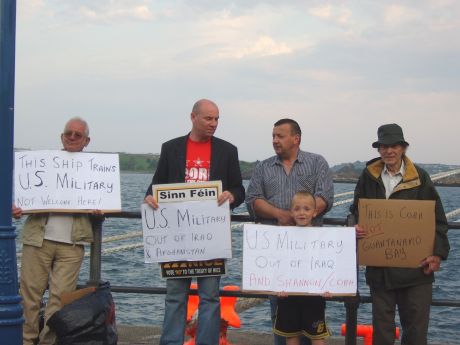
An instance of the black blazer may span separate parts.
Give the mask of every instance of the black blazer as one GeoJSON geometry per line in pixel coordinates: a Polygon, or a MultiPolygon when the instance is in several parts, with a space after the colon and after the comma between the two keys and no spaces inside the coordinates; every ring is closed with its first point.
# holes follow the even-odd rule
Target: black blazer
{"type": "MultiPolygon", "coordinates": [[[[237,148],[228,142],[213,136],[211,140],[210,180],[221,180],[223,191],[230,191],[234,197],[234,201],[230,206],[232,209],[240,205],[245,200],[245,191],[243,186],[238,156],[237,148]]],[[[152,180],[152,182],[145,195],[152,195],[152,184],[181,183],[185,182],[186,146],[189,135],[179,137],[163,143],[157,168],[152,180]]]]}

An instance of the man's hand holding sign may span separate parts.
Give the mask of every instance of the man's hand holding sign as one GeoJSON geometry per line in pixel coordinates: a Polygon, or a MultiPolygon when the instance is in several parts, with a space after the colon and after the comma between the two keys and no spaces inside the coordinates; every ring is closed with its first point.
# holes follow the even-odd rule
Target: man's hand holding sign
{"type": "Polygon", "coordinates": [[[291,294],[305,294],[322,295],[328,292],[334,295],[356,295],[357,284],[356,265],[356,244],[353,228],[335,227],[311,227],[306,230],[299,230],[299,227],[289,226],[276,226],[256,224],[246,224],[244,228],[243,251],[243,290],[250,291],[275,293],[280,292],[287,292],[291,294]]]}
{"type": "Polygon", "coordinates": [[[40,343],[54,344],[56,340],[55,334],[47,325],[48,318],[61,308],[61,293],[75,290],[84,253],[83,244],[93,242],[92,215],[102,215],[103,211],[121,211],[121,204],[118,155],[87,153],[80,152],[90,143],[88,124],[83,119],[76,117],[68,120],[61,135],[63,150],[57,151],[24,151],[15,153],[15,197],[12,207],[12,217],[19,218],[26,213],[30,214],[24,224],[22,232],[22,252],[20,282],[24,313],[23,339],[25,344],[40,343]],[[43,296],[48,286],[49,294],[45,310],[45,325],[41,331],[38,322],[43,296]]]}
{"type": "MultiPolygon", "coordinates": [[[[165,235],[165,240],[172,240],[173,247],[168,254],[176,254],[196,249],[188,259],[196,260],[196,253],[210,257],[226,257],[221,253],[217,256],[211,255],[212,241],[218,236],[230,231],[230,227],[219,222],[223,217],[229,222],[229,207],[233,209],[241,204],[245,195],[239,164],[237,148],[230,143],[214,136],[220,118],[218,106],[208,99],[200,99],[193,106],[190,116],[192,127],[190,133],[170,140],[162,144],[159,160],[151,183],[145,195],[145,203],[160,211],[164,223],[168,221],[169,228],[165,235]],[[151,187],[167,184],[188,183],[190,187],[194,182],[221,181],[221,191],[209,200],[203,199],[199,201],[195,197],[201,198],[199,190],[195,190],[192,201],[184,201],[183,194],[178,194],[178,199],[164,206],[167,210],[161,210],[163,201],[159,199],[160,194],[154,194],[151,187]],[[190,241],[191,236],[201,230],[205,230],[204,239],[198,235],[199,246],[185,247],[185,243],[190,241]],[[187,209],[178,209],[187,203],[194,203],[204,207],[195,210],[187,209]],[[176,227],[177,243],[174,242],[173,223],[176,227]],[[225,215],[221,213],[227,200],[231,204],[226,206],[225,215]],[[179,207],[172,212],[172,205],[179,207]],[[185,227],[190,219],[190,228],[185,227]],[[211,227],[207,222],[217,225],[211,227]],[[227,230],[220,230],[223,225],[227,230]]],[[[165,314],[160,344],[184,344],[184,339],[187,299],[189,292],[191,279],[186,276],[197,275],[198,291],[200,298],[196,344],[217,344],[219,340],[220,316],[219,283],[223,265],[216,264],[216,259],[208,261],[189,261],[166,263],[162,264],[162,273],[166,273],[165,277],[183,279],[167,279],[166,284],[165,314]]],[[[163,195],[168,198],[168,192],[192,193],[193,188],[173,191],[170,186],[165,188],[163,195]]]]}
{"type": "Polygon", "coordinates": [[[434,277],[433,272],[439,270],[439,259],[447,259],[450,247],[447,235],[448,229],[447,221],[440,197],[427,171],[416,164],[406,155],[410,144],[405,140],[402,128],[396,123],[380,125],[377,131],[377,141],[372,143],[372,147],[376,148],[379,156],[368,161],[359,178],[354,193],[354,202],[350,209],[358,221],[356,232],[359,242],[360,264],[366,265],[366,282],[369,287],[372,301],[373,325],[373,342],[381,344],[393,342],[396,310],[398,310],[403,335],[401,342],[405,344],[427,344],[427,338],[434,277]]]}
{"type": "Polygon", "coordinates": [[[222,189],[220,181],[212,181],[201,183],[188,183],[157,185],[153,186],[152,204],[142,206],[142,220],[144,235],[144,243],[145,263],[187,260],[207,260],[219,258],[231,258],[230,210],[228,200],[224,197],[222,203],[218,202],[221,189],[222,189]],[[154,207],[150,207],[153,203],[154,207]]]}
{"type": "Polygon", "coordinates": [[[118,154],[94,153],[44,150],[42,151],[23,151],[15,153],[15,204],[13,208],[13,216],[19,216],[18,207],[24,213],[35,213],[48,211],[66,213],[94,213],[94,210],[100,210],[95,213],[108,212],[121,212],[120,176],[119,159],[118,154]]]}

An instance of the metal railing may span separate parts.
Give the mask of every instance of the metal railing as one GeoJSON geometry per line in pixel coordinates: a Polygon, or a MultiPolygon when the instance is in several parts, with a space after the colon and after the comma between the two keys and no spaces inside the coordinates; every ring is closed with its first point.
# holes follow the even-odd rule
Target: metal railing
{"type": "MultiPolygon", "coordinates": [[[[356,296],[334,297],[327,300],[343,302],[346,310],[346,326],[345,345],[356,345],[356,334],[358,310],[360,303],[370,303],[371,299],[369,295],[360,295],[358,290],[356,296]]],[[[102,249],[102,230],[104,219],[92,219],[93,226],[94,238],[90,251],[89,278],[86,286],[96,286],[102,281],[101,273],[102,257],[101,253],[102,249]]],[[[111,284],[111,292],[145,294],[166,294],[166,287],[121,286],[111,284]]],[[[323,218],[324,225],[343,226],[354,226],[354,217],[350,215],[346,218],[323,218]]],[[[244,298],[268,298],[268,294],[259,294],[237,291],[228,291],[220,290],[220,295],[244,298]]],[[[117,218],[140,219],[141,216],[140,212],[105,213],[105,218],[117,218]]],[[[460,300],[436,299],[432,301],[432,306],[437,306],[460,307],[460,300]]],[[[249,215],[231,215],[232,222],[252,222],[253,220],[249,215]]],[[[449,229],[460,230],[460,222],[449,222],[449,229]]],[[[190,294],[197,295],[197,289],[190,289],[190,294]]],[[[357,267],[357,276],[359,271],[357,267]]]]}

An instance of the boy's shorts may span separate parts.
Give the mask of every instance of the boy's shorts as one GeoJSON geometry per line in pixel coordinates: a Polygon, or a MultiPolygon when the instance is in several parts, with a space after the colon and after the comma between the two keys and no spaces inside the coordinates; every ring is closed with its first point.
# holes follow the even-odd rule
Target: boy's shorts
{"type": "Polygon", "coordinates": [[[277,308],[275,324],[273,330],[275,334],[285,337],[291,337],[303,335],[311,339],[323,339],[329,337],[330,333],[325,322],[325,309],[326,303],[324,298],[320,296],[290,296],[285,298],[278,298],[277,303],[277,308]]]}

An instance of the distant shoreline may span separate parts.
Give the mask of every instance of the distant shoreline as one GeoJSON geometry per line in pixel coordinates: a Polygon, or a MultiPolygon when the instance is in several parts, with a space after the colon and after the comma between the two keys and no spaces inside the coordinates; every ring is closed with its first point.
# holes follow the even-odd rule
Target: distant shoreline
{"type": "MultiPolygon", "coordinates": [[[[333,182],[335,183],[356,184],[358,180],[357,178],[351,178],[347,179],[341,178],[333,178],[333,182]]],[[[433,182],[435,186],[437,186],[444,187],[442,186],[451,187],[460,187],[460,182],[445,183],[441,182],[433,182]]],[[[121,170],[122,173],[133,174],[151,174],[153,177],[154,171],[137,171],[125,170],[121,170]]],[[[251,178],[242,178],[245,180],[249,180],[251,178]]]]}
{"type": "MultiPolygon", "coordinates": [[[[155,172],[159,158],[159,154],[137,154],[118,152],[121,172],[125,173],[140,174],[153,174],[155,172]]],[[[357,180],[365,166],[366,162],[357,161],[350,163],[343,163],[332,166],[331,169],[333,176],[334,183],[343,183],[356,184],[357,180]]],[[[444,164],[433,164],[417,164],[427,171],[430,175],[455,169],[460,169],[460,165],[444,164]]],[[[248,180],[251,178],[253,171],[259,161],[250,162],[244,161],[240,161],[240,166],[243,179],[248,180]]],[[[460,186],[460,174],[456,174],[433,182],[437,186],[460,186]]],[[[22,149],[14,149],[19,151],[28,150],[22,149]]],[[[106,153],[104,152],[96,152],[99,153],[106,153]]]]}
{"type": "MultiPolygon", "coordinates": [[[[337,178],[333,178],[333,182],[336,183],[357,184],[358,179],[347,179],[337,178]]],[[[440,186],[440,187],[444,186],[453,187],[460,187],[460,182],[445,183],[441,182],[433,182],[435,186],[440,186]]]]}

